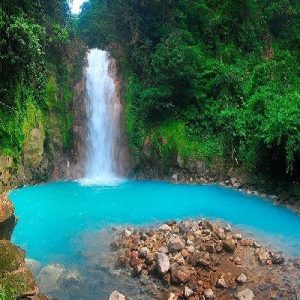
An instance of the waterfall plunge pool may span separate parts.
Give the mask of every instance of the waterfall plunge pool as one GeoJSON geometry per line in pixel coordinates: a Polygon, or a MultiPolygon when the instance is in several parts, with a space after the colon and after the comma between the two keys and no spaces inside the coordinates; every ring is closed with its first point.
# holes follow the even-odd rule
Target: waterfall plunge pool
{"type": "Polygon", "coordinates": [[[35,261],[31,268],[36,276],[41,292],[51,297],[67,300],[106,300],[112,291],[117,290],[134,299],[153,300],[140,282],[125,273],[116,271],[111,264],[111,252],[109,246],[114,237],[110,228],[121,226],[151,226],[172,219],[205,218],[227,222],[236,228],[243,230],[265,245],[281,250],[291,256],[300,256],[300,217],[284,207],[276,206],[265,199],[215,185],[183,185],[152,181],[140,181],[106,182],[106,185],[93,185],[93,181],[86,180],[82,182],[61,182],[25,187],[12,191],[9,197],[13,200],[19,220],[13,235],[13,242],[25,249],[28,257],[35,261]]]}
{"type": "Polygon", "coordinates": [[[205,218],[227,222],[239,229],[254,234],[255,238],[274,248],[279,249],[292,256],[299,256],[300,250],[300,217],[286,208],[276,205],[265,199],[215,185],[189,185],[150,181],[126,181],[112,185],[89,185],[78,182],[61,182],[25,187],[12,191],[10,196],[15,206],[19,220],[13,235],[13,241],[27,250],[27,256],[43,263],[59,262],[64,263],[73,263],[78,261],[85,245],[80,244],[84,239],[84,235],[114,226],[125,225],[149,225],[172,219],[205,218]]]}

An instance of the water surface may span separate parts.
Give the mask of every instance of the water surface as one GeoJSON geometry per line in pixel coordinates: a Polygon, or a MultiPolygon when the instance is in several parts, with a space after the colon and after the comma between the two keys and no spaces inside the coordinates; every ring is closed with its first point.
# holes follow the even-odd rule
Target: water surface
{"type": "Polygon", "coordinates": [[[26,187],[13,191],[10,196],[16,206],[16,215],[20,218],[13,235],[13,241],[27,250],[28,256],[44,263],[60,262],[65,263],[77,263],[82,258],[83,242],[87,234],[113,226],[126,224],[133,225],[146,225],[173,219],[201,218],[220,219],[248,232],[253,233],[255,237],[274,247],[278,247],[290,255],[300,255],[300,217],[284,207],[274,205],[265,199],[215,185],[180,185],[163,182],[143,181],[127,181],[114,185],[83,185],[78,182],[60,182],[26,187]]]}

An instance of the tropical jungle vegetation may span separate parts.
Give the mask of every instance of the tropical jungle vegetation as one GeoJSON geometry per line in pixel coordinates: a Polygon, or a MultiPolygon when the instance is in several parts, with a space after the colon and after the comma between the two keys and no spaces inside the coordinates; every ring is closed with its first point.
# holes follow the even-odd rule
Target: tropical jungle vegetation
{"type": "Polygon", "coordinates": [[[72,125],[72,116],[70,108],[72,97],[72,81],[81,74],[81,51],[85,48],[76,36],[67,0],[46,0],[32,1],[2,0],[0,4],[0,129],[0,153],[13,156],[18,159],[26,136],[30,130],[40,124],[44,125],[47,135],[51,134],[53,123],[57,123],[61,133],[64,146],[67,150],[72,145],[72,138],[70,129],[72,125]]]}
{"type": "Polygon", "coordinates": [[[295,0],[194,0],[164,0],[150,1],[128,0],[90,0],[84,4],[78,23],[81,38],[91,47],[108,48],[118,61],[126,83],[124,90],[125,95],[127,128],[132,148],[140,149],[146,137],[161,137],[157,146],[162,155],[176,149],[183,156],[195,156],[209,161],[220,159],[234,165],[242,166],[255,172],[266,173],[295,180],[300,174],[300,2],[295,0]]]}

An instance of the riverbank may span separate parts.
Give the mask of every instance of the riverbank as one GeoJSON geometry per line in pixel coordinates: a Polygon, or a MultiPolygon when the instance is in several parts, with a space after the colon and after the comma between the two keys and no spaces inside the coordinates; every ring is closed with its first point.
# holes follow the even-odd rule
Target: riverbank
{"type": "Polygon", "coordinates": [[[116,268],[125,269],[145,286],[155,299],[167,300],[184,299],[196,300],[201,299],[219,299],[223,300],[236,299],[296,299],[300,294],[300,260],[286,258],[280,253],[273,252],[265,248],[254,240],[246,238],[239,232],[232,231],[231,227],[203,220],[196,221],[167,222],[158,228],[145,229],[141,228],[126,229],[118,233],[116,239],[111,245],[114,252],[113,256],[116,268]]]}
{"type": "Polygon", "coordinates": [[[44,300],[47,298],[39,294],[39,289],[35,279],[25,262],[25,251],[13,244],[9,241],[17,221],[14,212],[14,208],[6,193],[5,194],[0,195],[0,299],[7,300],[23,299],[44,300]]]}

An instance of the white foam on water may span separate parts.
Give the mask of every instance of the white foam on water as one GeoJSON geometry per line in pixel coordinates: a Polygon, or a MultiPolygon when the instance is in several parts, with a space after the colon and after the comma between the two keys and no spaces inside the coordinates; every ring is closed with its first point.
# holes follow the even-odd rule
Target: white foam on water
{"type": "Polygon", "coordinates": [[[114,177],[94,177],[90,178],[87,178],[79,179],[77,182],[83,186],[117,186],[125,182],[126,181],[124,178],[114,177]]]}

